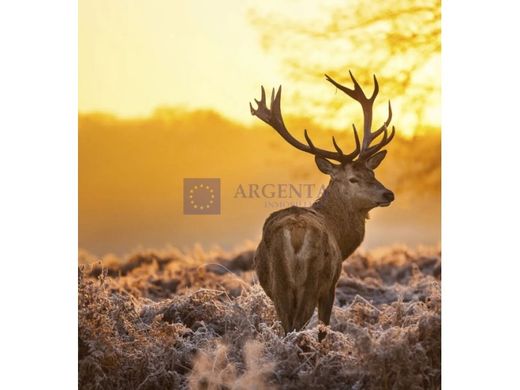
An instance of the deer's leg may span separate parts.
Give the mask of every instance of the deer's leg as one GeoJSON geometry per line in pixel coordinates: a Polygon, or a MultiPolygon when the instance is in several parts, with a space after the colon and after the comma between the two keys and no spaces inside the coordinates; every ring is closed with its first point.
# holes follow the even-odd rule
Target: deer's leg
{"type": "Polygon", "coordinates": [[[318,302],[318,316],[319,320],[323,322],[325,325],[329,325],[333,305],[335,297],[335,284],[328,292],[328,293],[321,297],[318,302]]]}
{"type": "Polygon", "coordinates": [[[295,294],[290,287],[281,293],[275,294],[275,298],[274,302],[276,311],[279,318],[286,334],[294,330],[293,323],[296,309],[295,294]]]}
{"type": "Polygon", "coordinates": [[[317,303],[316,294],[316,288],[311,288],[307,285],[305,289],[299,293],[298,298],[297,307],[293,323],[293,328],[298,331],[302,329],[312,316],[317,303]]]}
{"type": "MultiPolygon", "coordinates": [[[[331,288],[325,295],[319,298],[318,305],[318,319],[325,325],[330,325],[330,319],[334,301],[335,297],[335,284],[334,282],[331,288]]],[[[318,335],[319,342],[323,339],[327,333],[323,331],[320,331],[318,335]]]]}

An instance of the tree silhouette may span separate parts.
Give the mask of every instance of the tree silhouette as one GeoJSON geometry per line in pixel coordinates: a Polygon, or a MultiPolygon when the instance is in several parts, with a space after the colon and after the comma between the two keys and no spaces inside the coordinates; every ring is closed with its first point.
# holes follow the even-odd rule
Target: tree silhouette
{"type": "Polygon", "coordinates": [[[347,70],[352,69],[357,79],[369,89],[372,84],[372,74],[376,74],[382,88],[383,97],[392,98],[392,103],[399,111],[401,119],[406,115],[406,123],[420,133],[429,127],[439,127],[440,84],[441,18],[441,0],[422,0],[370,1],[354,0],[341,5],[331,5],[322,9],[323,13],[312,18],[299,19],[297,14],[293,17],[251,12],[253,24],[258,28],[264,49],[281,59],[289,78],[305,85],[304,89],[290,95],[292,103],[296,103],[300,111],[338,120],[345,117],[344,107],[345,101],[317,91],[314,86],[323,78],[323,73],[328,73],[341,83],[351,85],[347,70]]]}

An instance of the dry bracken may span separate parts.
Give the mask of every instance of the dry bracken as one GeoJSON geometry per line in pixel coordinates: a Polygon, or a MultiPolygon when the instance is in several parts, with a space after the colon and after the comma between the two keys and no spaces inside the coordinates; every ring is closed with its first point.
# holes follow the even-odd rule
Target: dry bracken
{"type": "Polygon", "coordinates": [[[405,247],[394,247],[370,253],[357,252],[344,264],[337,288],[331,323],[322,342],[318,341],[319,324],[315,313],[304,330],[285,335],[272,304],[256,281],[252,267],[253,251],[246,251],[231,258],[223,255],[193,256],[178,251],[139,253],[126,260],[112,259],[108,262],[92,262],[93,258],[82,254],[79,271],[79,384],[81,389],[269,389],[273,388],[296,389],[440,389],[440,253],[438,249],[426,248],[411,250],[405,247]]]}

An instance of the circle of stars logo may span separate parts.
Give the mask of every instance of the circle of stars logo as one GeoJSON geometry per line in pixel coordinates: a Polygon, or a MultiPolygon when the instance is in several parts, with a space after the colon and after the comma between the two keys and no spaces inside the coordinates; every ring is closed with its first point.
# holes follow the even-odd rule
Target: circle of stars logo
{"type": "Polygon", "coordinates": [[[189,201],[191,206],[195,209],[201,209],[199,210],[209,209],[215,201],[215,197],[214,190],[207,185],[202,184],[198,184],[193,186],[189,191],[189,201]]]}
{"type": "Polygon", "coordinates": [[[184,178],[183,185],[183,205],[184,214],[189,215],[220,215],[221,197],[220,178],[184,178]]]}

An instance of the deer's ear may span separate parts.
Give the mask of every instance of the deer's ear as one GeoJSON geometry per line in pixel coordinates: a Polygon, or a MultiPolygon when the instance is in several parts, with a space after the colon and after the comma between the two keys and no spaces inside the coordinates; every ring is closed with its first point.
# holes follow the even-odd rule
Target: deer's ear
{"type": "Polygon", "coordinates": [[[337,166],[326,159],[320,156],[315,156],[315,160],[316,164],[321,172],[326,174],[331,175],[336,171],[337,167],[337,166]]]}
{"type": "Polygon", "coordinates": [[[367,160],[366,165],[369,169],[373,170],[377,168],[380,164],[386,155],[388,151],[384,150],[377,153],[371,157],[367,160]]]}

